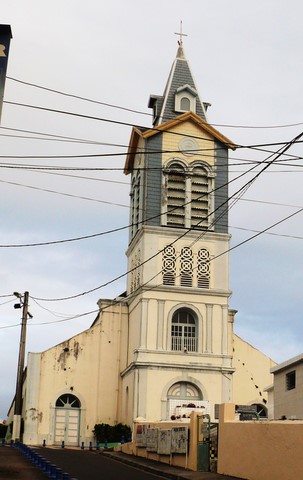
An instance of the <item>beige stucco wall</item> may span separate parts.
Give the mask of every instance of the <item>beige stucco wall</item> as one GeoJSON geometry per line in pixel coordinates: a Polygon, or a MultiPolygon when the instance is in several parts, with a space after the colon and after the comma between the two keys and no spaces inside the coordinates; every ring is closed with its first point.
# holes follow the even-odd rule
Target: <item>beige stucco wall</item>
{"type": "MultiPolygon", "coordinates": [[[[157,286],[162,284],[162,276],[161,274],[163,265],[162,254],[159,254],[166,246],[171,244],[180,234],[179,229],[158,227],[144,226],[137,235],[136,242],[132,243],[127,252],[128,258],[128,268],[130,271],[133,267],[133,261],[136,256],[140,256],[140,262],[147,262],[139,268],[140,274],[140,285],[148,283],[149,286],[157,286]],[[158,272],[158,275],[154,275],[158,272]]],[[[221,295],[224,292],[232,293],[229,290],[229,260],[228,255],[221,255],[228,250],[230,237],[229,235],[212,233],[213,232],[204,233],[197,242],[197,232],[188,232],[185,238],[174,243],[177,261],[184,246],[191,246],[195,258],[199,249],[206,248],[209,250],[211,258],[216,257],[216,260],[210,262],[210,284],[212,290],[219,291],[221,295]]],[[[179,272],[179,262],[176,261],[176,286],[178,286],[179,272]]],[[[128,277],[128,292],[131,293],[131,274],[128,277]]],[[[203,294],[202,288],[198,290],[203,294]]]]}
{"type": "Polygon", "coordinates": [[[235,373],[233,375],[233,401],[237,404],[260,404],[267,408],[267,393],[263,391],[269,385],[273,383],[273,376],[270,372],[270,368],[277,364],[274,361],[235,334],[233,336],[233,360],[232,364],[235,369],[235,373]]]}
{"type": "Polygon", "coordinates": [[[302,445],[303,421],[274,421],[234,422],[234,404],[220,405],[218,465],[218,473],[253,480],[291,480],[303,478],[303,468],[302,445]]]}
{"type": "Polygon", "coordinates": [[[48,445],[54,442],[55,414],[55,407],[56,401],[62,394],[69,393],[78,397],[81,403],[80,422],[80,440],[86,443],[94,438],[92,431],[95,424],[101,422],[113,424],[117,421],[118,392],[119,388],[121,363],[121,347],[120,347],[123,324],[127,323],[127,308],[112,304],[99,323],[91,328],[40,354],[29,354],[28,365],[29,371],[35,373],[27,376],[26,391],[30,393],[25,397],[25,439],[28,444],[41,443],[45,439],[48,445]],[[36,425],[36,436],[33,421],[36,425]],[[38,388],[36,385],[38,378],[38,388]]]}

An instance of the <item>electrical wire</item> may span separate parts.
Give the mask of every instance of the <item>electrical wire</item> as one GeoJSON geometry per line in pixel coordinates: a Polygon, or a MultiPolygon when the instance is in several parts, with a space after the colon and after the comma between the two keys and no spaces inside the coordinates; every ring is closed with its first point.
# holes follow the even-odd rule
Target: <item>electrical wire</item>
{"type": "Polygon", "coordinates": [[[36,135],[41,135],[37,137],[26,135],[12,135],[8,134],[0,133],[0,136],[12,138],[16,138],[33,140],[41,140],[72,143],[75,144],[79,144],[103,146],[117,147],[122,148],[126,148],[129,146],[126,144],[121,144],[97,141],[98,140],[91,140],[72,137],[55,134],[46,133],[8,127],[0,126],[0,132],[1,129],[23,133],[33,134],[36,135]]]}
{"type": "MultiPolygon", "coordinates": [[[[131,228],[133,225],[128,223],[127,225],[113,229],[97,233],[74,237],[66,239],[57,240],[51,241],[20,244],[0,244],[0,248],[16,248],[29,247],[46,246],[72,242],[76,241],[85,240],[114,233],[131,228]]],[[[303,208],[302,206],[290,204],[286,204],[278,202],[274,202],[243,198],[239,197],[238,200],[245,202],[257,203],[265,205],[289,207],[292,208],[303,208]]],[[[253,230],[235,226],[233,227],[229,228],[258,232],[257,230],[253,230]]],[[[290,236],[290,238],[299,238],[301,237],[290,236]]],[[[280,236],[287,236],[280,234],[274,234],[280,236]]],[[[142,221],[138,224],[146,222],[142,221]]],[[[154,219],[153,217],[148,220],[154,219]]],[[[130,208],[129,205],[126,207],[130,208]]],[[[217,196],[220,198],[220,195],[217,196]]]]}
{"type": "MultiPolygon", "coordinates": [[[[17,102],[5,101],[3,102],[10,105],[25,107],[38,110],[67,115],[69,116],[82,118],[114,124],[136,128],[142,130],[152,130],[160,132],[163,132],[163,129],[155,127],[145,127],[141,125],[132,123],[109,119],[72,112],[33,105],[25,104],[17,102]]],[[[238,145],[232,144],[237,148],[259,149],[266,146],[275,146],[284,145],[288,142],[270,142],[272,143],[249,145],[238,145]]],[[[198,139],[210,142],[213,142],[213,140],[208,138],[194,135],[187,134],[186,137],[191,138],[198,139]]],[[[165,130],[165,133],[167,133],[179,136],[184,136],[184,133],[180,132],[165,130]]],[[[230,144],[220,141],[226,148],[230,148],[230,144]]],[[[297,143],[302,143],[302,141],[298,141],[297,143]]]]}
{"type": "MultiPolygon", "coordinates": [[[[99,309],[96,309],[91,311],[79,314],[66,318],[58,320],[45,322],[33,323],[29,324],[32,326],[36,326],[47,325],[57,323],[61,323],[72,320],[84,317],[85,316],[90,315],[94,313],[99,313],[99,309]]],[[[33,298],[32,296],[31,298],[33,298]]]]}
{"type": "MultiPolygon", "coordinates": [[[[39,242],[23,244],[6,244],[0,245],[0,248],[10,248],[31,247],[51,245],[70,242],[87,239],[118,232],[119,231],[130,228],[134,225],[130,224],[125,226],[94,234],[76,237],[60,240],[43,242],[39,242]]],[[[213,189],[209,194],[212,194],[216,192],[221,188],[227,186],[234,181],[237,180],[247,173],[245,172],[239,176],[234,179],[229,181],[225,184],[217,189],[213,189]]],[[[7,183],[15,185],[23,186],[49,192],[50,190],[37,187],[32,187],[22,184],[18,184],[15,182],[8,182],[0,180],[0,182],[7,183]]],[[[161,217],[169,212],[166,211],[159,214],[144,220],[137,223],[142,224],[146,222],[161,217]]],[[[129,205],[113,204],[116,206],[123,206],[129,209],[129,205]]],[[[183,206],[184,207],[192,202],[192,200],[188,201],[190,202],[185,202],[183,206]]],[[[59,192],[51,191],[51,193],[61,193],[59,192]]],[[[84,198],[82,197],[76,196],[76,198],[84,198]]],[[[64,194],[62,195],[66,195],[71,196],[68,194],[64,194]]],[[[202,197],[206,194],[204,194],[200,197],[202,197]]],[[[110,203],[109,201],[104,203],[110,203]]],[[[251,170],[256,167],[254,166],[251,170]]],[[[99,202],[103,203],[102,201],[99,202]]]]}
{"type": "MultiPolygon", "coordinates": [[[[142,131],[153,130],[159,132],[163,132],[163,129],[155,127],[145,127],[141,125],[132,123],[115,120],[99,117],[71,112],[63,110],[49,108],[35,105],[31,105],[18,102],[4,101],[2,102],[10,105],[23,107],[43,111],[65,115],[73,117],[82,118],[91,120],[100,121],[107,123],[136,128],[142,131]]],[[[202,140],[209,142],[214,142],[210,138],[187,134],[187,138],[194,138],[202,140]]],[[[180,132],[165,130],[165,133],[169,133],[178,136],[184,136],[183,132],[180,132]]],[[[230,148],[230,143],[219,142],[226,146],[226,148],[230,148]]]]}
{"type": "MultiPolygon", "coordinates": [[[[80,139],[73,137],[68,137],[54,134],[50,134],[42,132],[30,131],[28,130],[11,128],[1,126],[0,130],[3,129],[21,132],[26,133],[34,134],[44,136],[55,137],[57,138],[47,138],[47,140],[52,140],[56,141],[57,140],[68,141],[76,143],[84,143],[97,145],[108,146],[123,148],[128,148],[128,145],[124,144],[115,144],[111,143],[101,142],[94,140],[80,139]]],[[[233,159],[239,161],[253,162],[254,160],[245,159],[241,159],[231,156],[230,155],[229,160],[233,159]]],[[[299,159],[303,158],[296,155],[291,155],[292,158],[299,159]]],[[[33,137],[24,136],[22,137],[16,136],[16,138],[26,138],[30,139],[33,137]]],[[[271,153],[267,150],[265,150],[265,153],[271,153]]],[[[220,155],[217,155],[217,158],[220,158],[220,155]]],[[[39,137],[36,139],[44,139],[39,137]]],[[[141,152],[145,152],[144,148],[141,152]]],[[[158,151],[159,153],[163,153],[162,151],[158,151]]],[[[205,154],[204,152],[204,156],[208,156],[205,154]]],[[[253,145],[250,147],[253,148],[253,145]]]]}
{"type": "MultiPolygon", "coordinates": [[[[230,248],[226,251],[219,254],[211,258],[211,261],[213,261],[221,256],[250,241],[263,233],[265,233],[269,230],[289,219],[302,212],[303,208],[300,208],[298,211],[291,214],[278,221],[247,239],[230,248]]],[[[42,299],[31,297],[35,300],[46,301],[58,301],[63,299],[63,298],[59,299],[42,299]]],[[[94,311],[88,312],[69,318],[71,319],[97,312],[99,311],[95,310],[94,311]]],[[[188,231],[183,234],[176,239],[171,245],[177,242],[181,238],[187,234],[192,229],[188,229],[188,231]]],[[[142,262],[140,266],[146,263],[156,256],[162,251],[160,251],[148,259],[146,261],[142,262]]],[[[135,268],[122,275],[123,276],[138,268],[137,265],[135,268]]],[[[295,141],[295,138],[289,145],[284,148],[289,148],[295,141]]],[[[54,322],[44,322],[41,324],[57,323],[58,321],[54,322]]],[[[69,297],[64,298],[65,299],[75,298],[75,296],[69,297]]],[[[242,190],[247,187],[247,184],[240,189],[242,190]]],[[[162,272],[158,272],[153,278],[154,278],[162,272]]],[[[90,293],[91,291],[95,291],[97,289],[94,289],[89,292],[85,292],[90,293]]],[[[84,292],[83,293],[77,296],[77,297],[84,294],[86,293],[84,292]]],[[[67,321],[67,319],[62,319],[61,321],[67,321]]],[[[268,168],[267,164],[264,168],[268,168]]],[[[251,184],[253,182],[249,181],[251,182],[246,182],[251,184]]],[[[256,176],[257,177],[259,176],[259,172],[256,176]]],[[[121,279],[121,276],[117,277],[121,279]]],[[[206,233],[205,231],[202,235],[206,233]]],[[[194,243],[197,241],[195,239],[194,243]]],[[[274,161],[275,159],[271,160],[274,161]]],[[[99,289],[100,287],[96,288],[99,289]]],[[[139,287],[142,288],[142,286],[139,287]]]]}
{"type": "Polygon", "coordinates": [[[49,92],[58,94],[64,96],[77,99],[86,101],[91,103],[109,107],[118,109],[129,112],[145,115],[151,117],[152,117],[152,114],[148,112],[143,112],[125,107],[115,105],[108,103],[95,100],[85,97],[73,94],[71,94],[57,90],[46,87],[40,85],[27,82],[11,77],[7,76],[6,78],[13,81],[26,85],[44,90],[49,92]]]}
{"type": "MultiPolygon", "coordinates": [[[[231,198],[237,195],[242,191],[243,192],[247,190],[261,174],[264,171],[269,168],[270,165],[301,138],[303,136],[303,132],[302,132],[291,140],[288,144],[281,148],[279,150],[276,154],[275,158],[272,159],[270,163],[266,163],[262,171],[258,172],[253,179],[250,180],[242,187],[231,197],[218,207],[217,210],[220,208],[221,209],[223,204],[228,202],[231,198]]],[[[92,293],[113,283],[118,280],[127,275],[138,268],[138,266],[133,268],[109,281],[102,285],[78,294],[67,297],[63,297],[54,299],[36,298],[37,300],[44,301],[60,301],[73,299],[88,294],[92,293]]],[[[164,247],[139,265],[142,266],[163,252],[164,247]]],[[[275,223],[272,227],[269,227],[263,231],[265,231],[277,225],[290,218],[301,211],[301,208],[297,213],[289,215],[279,222],[275,223]]],[[[191,231],[194,229],[189,227],[186,232],[182,234],[169,245],[172,245],[178,241],[191,231]]],[[[223,253],[224,255],[230,251],[235,249],[237,247],[232,247],[232,248],[223,253]]],[[[237,246],[240,246],[250,240],[243,241],[237,246]]],[[[256,238],[257,234],[250,239],[256,238]]],[[[216,258],[217,258],[223,254],[219,254],[216,258]]],[[[255,165],[251,168],[254,169],[255,165]]],[[[266,159],[267,161],[270,157],[266,159]]]]}
{"type": "Polygon", "coordinates": [[[125,204],[121,204],[104,200],[95,199],[95,198],[88,197],[61,192],[49,189],[34,186],[23,184],[16,182],[15,182],[0,180],[0,184],[1,183],[17,186],[25,187],[31,189],[45,192],[64,196],[72,198],[80,199],[109,205],[122,207],[127,208],[129,208],[129,206],[125,204]]]}
{"type": "MultiPolygon", "coordinates": [[[[36,84],[17,79],[13,77],[7,76],[6,78],[12,81],[25,85],[37,88],[46,91],[69,97],[86,101],[91,103],[109,107],[143,115],[153,117],[153,114],[117,105],[109,103],[99,101],[95,100],[85,97],[77,95],[64,92],[36,84]]],[[[299,122],[295,123],[278,125],[273,125],[255,126],[232,124],[224,124],[210,123],[210,125],[218,127],[236,128],[251,129],[271,129],[286,128],[303,125],[303,122],[299,122]]],[[[170,119],[170,117],[165,117],[165,119],[170,119]]]]}

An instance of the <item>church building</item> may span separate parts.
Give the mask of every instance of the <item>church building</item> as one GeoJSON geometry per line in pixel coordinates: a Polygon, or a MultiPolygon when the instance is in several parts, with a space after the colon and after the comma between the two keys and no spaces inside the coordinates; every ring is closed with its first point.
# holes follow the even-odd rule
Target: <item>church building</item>
{"type": "Polygon", "coordinates": [[[272,383],[270,368],[275,365],[273,361],[234,334],[233,328],[236,311],[229,309],[230,288],[229,283],[228,178],[228,152],[236,148],[235,144],[207,122],[207,105],[200,97],[183,49],[182,35],[163,95],[151,95],[148,103],[153,113],[151,128],[132,128],[124,172],[131,177],[129,242],[127,251],[128,267],[126,292],[116,299],[99,299],[100,313],[89,329],[41,353],[29,353],[23,392],[24,443],[32,445],[37,443],[76,445],[93,440],[93,428],[96,423],[124,423],[130,425],[139,417],[154,421],[170,419],[188,405],[215,418],[218,404],[228,402],[257,406],[258,410],[265,416],[267,398],[263,389],[272,383]]]}

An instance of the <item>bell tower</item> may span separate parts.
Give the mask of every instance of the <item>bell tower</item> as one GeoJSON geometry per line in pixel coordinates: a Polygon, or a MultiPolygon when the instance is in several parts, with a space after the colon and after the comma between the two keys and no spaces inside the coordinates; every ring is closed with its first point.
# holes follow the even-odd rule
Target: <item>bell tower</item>
{"type": "Polygon", "coordinates": [[[131,207],[128,256],[128,276],[127,289],[129,309],[129,355],[128,366],[122,374],[124,388],[137,392],[133,400],[133,417],[142,416],[146,418],[168,418],[174,406],[171,392],[195,392],[195,399],[205,403],[205,408],[212,413],[215,404],[231,400],[232,323],[228,316],[229,280],[228,187],[228,150],[236,146],[207,122],[206,111],[209,104],[201,100],[185,55],[180,35],[179,45],[163,95],[151,95],[148,104],[153,113],[152,128],[133,128],[125,166],[125,174],[131,174],[131,207]]]}

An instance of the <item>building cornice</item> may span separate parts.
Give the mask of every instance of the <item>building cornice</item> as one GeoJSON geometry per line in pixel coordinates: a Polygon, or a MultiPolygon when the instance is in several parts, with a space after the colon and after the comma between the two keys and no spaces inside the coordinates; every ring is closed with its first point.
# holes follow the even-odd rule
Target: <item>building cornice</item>
{"type": "Polygon", "coordinates": [[[158,363],[160,362],[140,361],[134,361],[120,373],[120,376],[123,377],[128,374],[132,371],[139,369],[151,369],[164,370],[162,369],[170,370],[185,371],[183,370],[198,372],[204,371],[209,372],[216,372],[224,374],[233,374],[236,369],[232,367],[222,366],[215,366],[204,364],[189,364],[185,365],[180,363],[180,364],[165,362],[158,363]]]}
{"type": "Polygon", "coordinates": [[[136,234],[136,235],[130,244],[126,252],[126,255],[129,256],[144,235],[155,235],[159,238],[171,237],[176,238],[176,235],[179,236],[185,231],[187,230],[186,239],[191,240],[196,240],[197,234],[203,234],[202,239],[198,241],[202,243],[208,243],[211,241],[216,241],[225,242],[231,240],[231,235],[228,233],[221,233],[204,230],[183,229],[164,226],[163,225],[159,226],[142,225],[136,234]]]}

